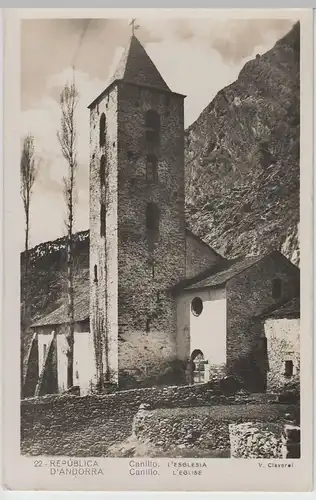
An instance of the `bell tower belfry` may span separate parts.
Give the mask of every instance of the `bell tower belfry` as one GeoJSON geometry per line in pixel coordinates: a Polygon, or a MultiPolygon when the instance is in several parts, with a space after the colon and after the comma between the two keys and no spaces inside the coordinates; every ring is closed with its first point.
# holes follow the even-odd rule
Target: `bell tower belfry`
{"type": "Polygon", "coordinates": [[[117,383],[121,386],[131,386],[150,379],[153,383],[167,372],[176,356],[176,308],[174,300],[167,290],[185,277],[184,149],[184,96],[171,91],[134,33],[109,85],[90,105],[90,323],[95,343],[97,378],[101,386],[108,382],[117,383]]]}

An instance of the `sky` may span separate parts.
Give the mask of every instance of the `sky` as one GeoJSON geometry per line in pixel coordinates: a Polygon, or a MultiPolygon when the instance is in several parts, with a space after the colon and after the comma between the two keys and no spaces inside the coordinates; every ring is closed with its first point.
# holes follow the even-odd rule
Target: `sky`
{"type": "MultiPolygon", "coordinates": [[[[89,229],[89,112],[87,107],[105,88],[118,63],[131,35],[130,19],[38,19],[21,21],[21,142],[26,134],[33,134],[35,143],[35,158],[38,172],[31,200],[30,246],[63,236],[65,232],[66,207],[63,197],[63,178],[67,173],[67,166],[62,157],[56,134],[60,123],[59,95],[64,85],[72,78],[73,72],[80,97],[76,119],[78,138],[78,167],[76,186],[75,230],[89,229]]],[[[247,61],[272,48],[276,41],[288,32],[296,19],[164,19],[160,22],[156,19],[136,19],[139,27],[135,33],[172,91],[185,94],[185,128],[194,122],[202,111],[222,88],[236,80],[241,69],[247,61]]],[[[25,234],[21,234],[21,251],[25,234]]],[[[20,209],[23,217],[22,202],[20,209]]]]}

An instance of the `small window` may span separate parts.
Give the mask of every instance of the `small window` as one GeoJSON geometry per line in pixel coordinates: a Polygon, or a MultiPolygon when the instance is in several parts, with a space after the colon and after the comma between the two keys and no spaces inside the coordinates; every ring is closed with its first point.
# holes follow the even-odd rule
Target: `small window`
{"type": "Polygon", "coordinates": [[[160,118],[159,114],[155,111],[154,110],[150,110],[146,112],[145,118],[146,138],[148,142],[154,143],[159,141],[160,135],[160,118]]]}
{"type": "Polygon", "coordinates": [[[103,237],[105,236],[106,228],[106,212],[105,205],[106,204],[102,203],[100,209],[100,233],[101,237],[103,237]]]}
{"type": "Polygon", "coordinates": [[[152,278],[156,277],[155,276],[155,264],[153,261],[151,265],[152,267],[152,278]]]}
{"type": "Polygon", "coordinates": [[[98,280],[97,265],[94,265],[94,282],[97,282],[98,280]]]}
{"type": "Polygon", "coordinates": [[[43,344],[43,358],[45,359],[46,354],[47,350],[47,344],[43,344]]]}
{"type": "Polygon", "coordinates": [[[281,298],[282,292],[282,283],[281,279],[277,278],[274,278],[272,282],[272,297],[276,300],[281,298]]]}
{"type": "Polygon", "coordinates": [[[106,175],[106,160],[104,155],[102,155],[100,163],[100,177],[101,189],[104,185],[105,187],[106,175]]]}
{"type": "Polygon", "coordinates": [[[199,316],[202,313],[203,309],[203,303],[200,297],[196,297],[192,300],[191,304],[191,308],[192,312],[195,316],[199,316]]]}
{"type": "Polygon", "coordinates": [[[146,322],[146,332],[149,332],[150,330],[150,319],[147,319],[146,322]]]}
{"type": "Polygon", "coordinates": [[[146,179],[150,182],[156,183],[158,179],[157,170],[157,158],[155,155],[151,154],[147,156],[146,161],[146,179]]]}
{"type": "Polygon", "coordinates": [[[147,230],[155,232],[159,232],[159,224],[160,214],[159,209],[157,205],[153,203],[149,203],[147,206],[146,213],[146,226],[147,230]]]}
{"type": "Polygon", "coordinates": [[[293,365],[293,361],[291,360],[286,360],[285,363],[285,371],[284,375],[287,377],[291,377],[293,374],[293,370],[294,366],[293,365]]]}
{"type": "Polygon", "coordinates": [[[102,113],[100,118],[99,133],[99,143],[100,147],[104,147],[105,145],[105,138],[106,124],[106,120],[105,115],[106,114],[102,113]]]}

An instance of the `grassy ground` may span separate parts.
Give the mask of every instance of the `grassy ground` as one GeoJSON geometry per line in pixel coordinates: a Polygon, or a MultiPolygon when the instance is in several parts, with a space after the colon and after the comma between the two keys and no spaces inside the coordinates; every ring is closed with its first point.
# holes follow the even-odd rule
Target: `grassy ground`
{"type": "Polygon", "coordinates": [[[157,448],[149,443],[141,443],[133,436],[120,443],[117,443],[110,447],[108,451],[110,456],[118,458],[121,457],[135,457],[166,458],[230,458],[230,450],[207,450],[196,447],[180,449],[175,447],[167,450],[162,450],[161,448],[157,448]]]}

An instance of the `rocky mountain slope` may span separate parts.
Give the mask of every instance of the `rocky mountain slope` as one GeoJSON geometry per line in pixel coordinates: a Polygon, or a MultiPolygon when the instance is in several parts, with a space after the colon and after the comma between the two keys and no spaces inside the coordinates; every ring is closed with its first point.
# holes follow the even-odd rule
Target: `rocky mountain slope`
{"type": "Polygon", "coordinates": [[[188,225],[218,251],[227,257],[256,254],[276,247],[295,263],[299,262],[298,226],[299,220],[299,144],[300,110],[299,102],[300,82],[299,64],[300,36],[300,24],[295,24],[292,30],[267,52],[246,63],[235,82],[220,91],[187,131],[185,148],[186,188],[186,209],[188,225]]]}
{"type": "MultiPolygon", "coordinates": [[[[64,303],[67,291],[66,268],[66,238],[64,237],[52,241],[41,243],[30,250],[29,255],[28,287],[25,286],[24,271],[24,253],[21,254],[21,291],[27,292],[29,311],[31,322],[51,312],[64,303]]],[[[87,280],[89,275],[89,231],[82,231],[74,234],[74,287],[77,288],[83,280],[87,280]]]]}

